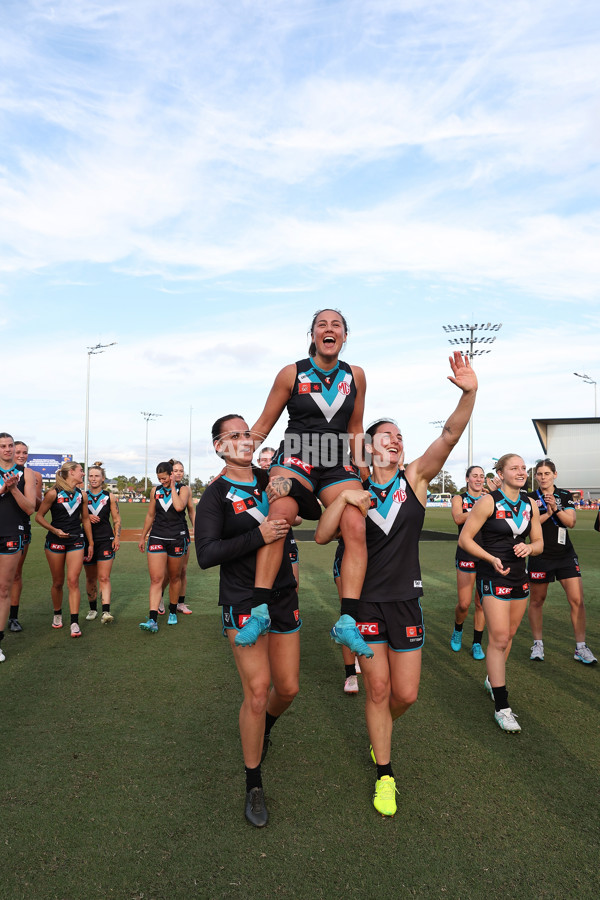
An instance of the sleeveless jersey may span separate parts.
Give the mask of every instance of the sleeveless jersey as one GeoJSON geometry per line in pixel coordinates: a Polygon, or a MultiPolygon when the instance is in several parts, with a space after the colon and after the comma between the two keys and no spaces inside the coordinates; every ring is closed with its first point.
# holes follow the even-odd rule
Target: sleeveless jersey
{"type": "Polygon", "coordinates": [[[500,578],[511,583],[520,584],[526,579],[527,559],[518,557],[513,552],[515,544],[524,542],[530,531],[532,512],[531,501],[526,492],[521,490],[518,500],[514,503],[500,490],[494,490],[490,495],[494,502],[494,511],[481,528],[481,546],[488,552],[501,560],[505,568],[511,568],[507,575],[500,576],[489,562],[477,559],[477,577],[500,578]]]}
{"type": "Polygon", "coordinates": [[[83,497],[80,488],[75,488],[74,492],[69,492],[55,488],[57,495],[50,508],[52,526],[65,532],[74,540],[84,540],[84,534],[81,521],[83,497]]]}
{"type": "MultiPolygon", "coordinates": [[[[175,509],[172,502],[172,490],[160,484],[155,490],[155,517],[150,532],[152,536],[159,537],[165,540],[176,540],[189,534],[185,520],[185,508],[180,511],[175,509]]],[[[182,484],[178,484],[175,489],[179,495],[182,484]]]]}
{"type": "MultiPolygon", "coordinates": [[[[252,482],[235,482],[222,475],[207,486],[198,505],[195,526],[195,544],[199,564],[203,569],[220,564],[219,601],[220,606],[238,605],[252,598],[257,550],[265,544],[258,527],[268,516],[269,507],[266,489],[269,479],[268,472],[253,467],[254,478],[252,482]]],[[[282,563],[273,586],[275,591],[296,586],[289,555],[292,547],[288,533],[285,540],[282,563]]]]}
{"type": "MultiPolygon", "coordinates": [[[[542,554],[536,560],[536,564],[541,559],[567,557],[573,556],[575,551],[569,535],[569,531],[565,528],[565,544],[558,544],[559,528],[563,527],[557,516],[552,516],[542,524],[544,547],[542,554]]],[[[553,492],[558,508],[575,510],[575,506],[572,494],[568,491],[554,487],[553,492]]],[[[541,516],[548,511],[542,493],[539,489],[529,493],[529,497],[536,502],[541,516]]]]}
{"type": "MultiPolygon", "coordinates": [[[[478,499],[473,497],[466,491],[458,495],[456,495],[461,497],[463,513],[468,513],[478,499]]],[[[475,562],[477,560],[457,545],[455,560],[467,562],[475,562]]],[[[481,545],[481,541],[480,532],[478,532],[474,539],[477,544],[481,545]]],[[[464,523],[457,526],[458,530],[458,536],[461,533],[464,523]]]]}
{"type": "Polygon", "coordinates": [[[98,523],[91,523],[92,533],[94,544],[98,541],[112,539],[114,535],[110,520],[110,493],[106,490],[102,490],[98,494],[94,494],[88,489],[88,510],[91,515],[99,516],[100,520],[98,523]]]}
{"type": "MultiPolygon", "coordinates": [[[[188,523],[187,519],[187,515],[189,515],[188,511],[186,506],[186,508],[183,519],[185,528],[185,534],[188,541],[190,540],[190,535],[188,523]]],[[[183,487],[183,482],[178,482],[180,483],[176,483],[176,488],[179,494],[182,485],[183,487]]]]}
{"type": "MultiPolygon", "coordinates": [[[[4,493],[0,494],[0,538],[12,538],[25,534],[25,519],[29,523],[29,518],[18,505],[11,492],[4,493]]],[[[9,469],[0,468],[0,485],[14,475],[20,476],[17,485],[17,489],[24,493],[24,470],[15,464],[9,469]]]]}
{"type": "Polygon", "coordinates": [[[387,485],[378,485],[368,478],[363,485],[371,493],[371,503],[366,522],[366,539],[368,554],[367,569],[360,600],[367,602],[378,603],[412,600],[423,595],[418,549],[418,543],[425,516],[424,508],[415,495],[403,472],[399,471],[387,485]]]}

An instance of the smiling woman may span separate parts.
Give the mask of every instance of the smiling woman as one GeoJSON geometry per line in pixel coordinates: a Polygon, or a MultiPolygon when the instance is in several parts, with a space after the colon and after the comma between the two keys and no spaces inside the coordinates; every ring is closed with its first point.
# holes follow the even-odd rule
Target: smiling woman
{"type": "MultiPolygon", "coordinates": [[[[286,407],[290,416],[284,439],[271,465],[271,484],[275,492],[283,479],[287,486],[284,495],[272,499],[269,518],[283,519],[291,525],[299,513],[299,498],[308,493],[317,495],[326,507],[345,489],[361,491],[360,474],[354,463],[362,460],[362,422],[366,385],[363,369],[340,361],[339,356],[346,342],[348,329],[345,317],[336,309],[323,309],[316,313],[311,323],[309,357],[283,368],[277,375],[263,412],[251,430],[257,446],[264,441],[286,407]]],[[[356,653],[372,656],[372,652],[356,628],[355,615],[366,568],[365,524],[360,511],[350,505],[344,511],[340,525],[346,549],[341,570],[342,592],[341,617],[331,631],[332,638],[356,653]]],[[[257,557],[254,608],[260,612],[251,621],[263,620],[272,600],[273,582],[281,564],[282,545],[277,543],[262,548],[257,557]]]]}

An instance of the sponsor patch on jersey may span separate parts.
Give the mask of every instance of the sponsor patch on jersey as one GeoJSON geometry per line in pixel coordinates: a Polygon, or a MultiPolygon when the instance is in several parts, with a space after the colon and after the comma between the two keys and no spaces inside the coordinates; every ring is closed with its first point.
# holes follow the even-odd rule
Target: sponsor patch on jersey
{"type": "Polygon", "coordinates": [[[320,393],[322,392],[322,388],[321,384],[317,383],[308,382],[303,382],[298,385],[298,394],[320,393]]]}
{"type": "Polygon", "coordinates": [[[416,626],[406,626],[406,636],[409,638],[416,639],[422,636],[423,632],[423,628],[420,626],[416,626]]]}
{"type": "Polygon", "coordinates": [[[398,503],[402,503],[406,501],[407,495],[404,490],[396,490],[393,495],[394,502],[398,503]]]}
{"type": "Polygon", "coordinates": [[[236,515],[244,512],[248,510],[256,507],[256,502],[253,498],[249,497],[244,500],[238,500],[233,502],[233,508],[236,515]]]}
{"type": "Polygon", "coordinates": [[[108,557],[112,555],[112,551],[110,550],[104,550],[103,555],[103,556],[108,557]]]}
{"type": "Polygon", "coordinates": [[[501,519],[512,518],[512,514],[510,511],[503,509],[496,509],[496,514],[495,518],[497,519],[501,519]]]}
{"type": "Polygon", "coordinates": [[[369,636],[378,635],[379,633],[379,626],[377,622],[357,622],[357,627],[361,634],[369,636]]]}
{"type": "Polygon", "coordinates": [[[420,580],[414,580],[413,585],[414,588],[422,588],[422,581],[420,580]]]}
{"type": "Polygon", "coordinates": [[[347,396],[350,394],[350,386],[347,382],[343,381],[338,384],[338,391],[343,394],[347,396]]]}

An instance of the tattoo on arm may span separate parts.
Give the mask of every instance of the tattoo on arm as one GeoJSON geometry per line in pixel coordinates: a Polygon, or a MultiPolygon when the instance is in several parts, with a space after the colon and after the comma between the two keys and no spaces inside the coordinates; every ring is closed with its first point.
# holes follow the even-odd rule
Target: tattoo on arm
{"type": "Polygon", "coordinates": [[[289,495],[292,485],[292,481],[290,478],[286,478],[282,476],[277,476],[270,483],[273,490],[278,496],[283,497],[289,495]]]}

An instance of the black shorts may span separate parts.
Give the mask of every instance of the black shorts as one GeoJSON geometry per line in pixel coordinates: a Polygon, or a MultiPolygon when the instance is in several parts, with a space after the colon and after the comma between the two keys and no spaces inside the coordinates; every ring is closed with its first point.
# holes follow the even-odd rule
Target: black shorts
{"type": "Polygon", "coordinates": [[[486,596],[492,596],[505,601],[527,599],[529,596],[529,583],[526,581],[521,581],[516,584],[499,576],[494,578],[477,578],[476,584],[482,603],[486,596]]]}
{"type": "Polygon", "coordinates": [[[334,581],[341,577],[341,566],[344,554],[344,550],[342,546],[338,543],[333,563],[333,577],[334,581]]]}
{"type": "Polygon", "coordinates": [[[84,538],[66,539],[60,538],[54,535],[50,535],[46,538],[45,545],[45,549],[57,554],[64,554],[75,551],[85,549],[85,542],[84,538]]]}
{"type": "Polygon", "coordinates": [[[14,555],[20,552],[23,548],[23,539],[21,535],[17,535],[12,537],[2,538],[0,540],[0,555],[14,555]]]}
{"type": "Polygon", "coordinates": [[[391,649],[397,652],[413,651],[422,648],[425,634],[422,610],[419,597],[408,601],[396,601],[381,603],[372,603],[360,601],[356,619],[357,627],[365,641],[369,644],[376,644],[387,643],[391,649]]]}
{"type": "Polygon", "coordinates": [[[360,488],[361,483],[357,468],[350,464],[345,465],[339,464],[330,466],[324,465],[312,465],[297,456],[286,456],[283,451],[283,443],[272,461],[270,472],[272,475],[272,467],[277,466],[300,476],[310,483],[312,489],[317,495],[326,488],[339,484],[349,482],[356,482],[360,488]]]}
{"type": "Polygon", "coordinates": [[[22,546],[24,547],[28,546],[31,542],[31,529],[29,528],[30,529],[26,530],[22,536],[22,546]]]}
{"type": "Polygon", "coordinates": [[[175,558],[180,558],[186,555],[189,542],[183,537],[176,539],[165,539],[150,535],[148,540],[147,553],[166,553],[168,557],[175,558]]]}
{"type": "MultiPolygon", "coordinates": [[[[269,633],[290,634],[299,630],[302,624],[299,612],[298,596],[294,586],[273,592],[273,598],[269,604],[269,611],[271,622],[269,633]]],[[[249,618],[255,602],[250,599],[242,603],[231,606],[221,607],[222,612],[223,634],[230,629],[240,630],[249,618]]]]}
{"type": "MultiPolygon", "coordinates": [[[[94,542],[94,548],[92,558],[88,561],[84,560],[84,565],[92,565],[102,561],[109,561],[115,559],[115,553],[113,547],[113,539],[111,538],[106,539],[94,542]]],[[[86,541],[85,551],[87,556],[89,546],[86,541]]]]}
{"type": "Polygon", "coordinates": [[[292,564],[297,564],[299,560],[299,553],[297,544],[295,538],[291,538],[289,542],[291,546],[289,553],[289,559],[292,564]]]}
{"type": "Polygon", "coordinates": [[[540,557],[532,558],[530,568],[528,574],[530,581],[539,584],[546,584],[554,582],[555,580],[560,581],[572,578],[580,578],[581,574],[580,567],[576,556],[568,556],[557,559],[550,559],[546,560],[540,557]]]}

